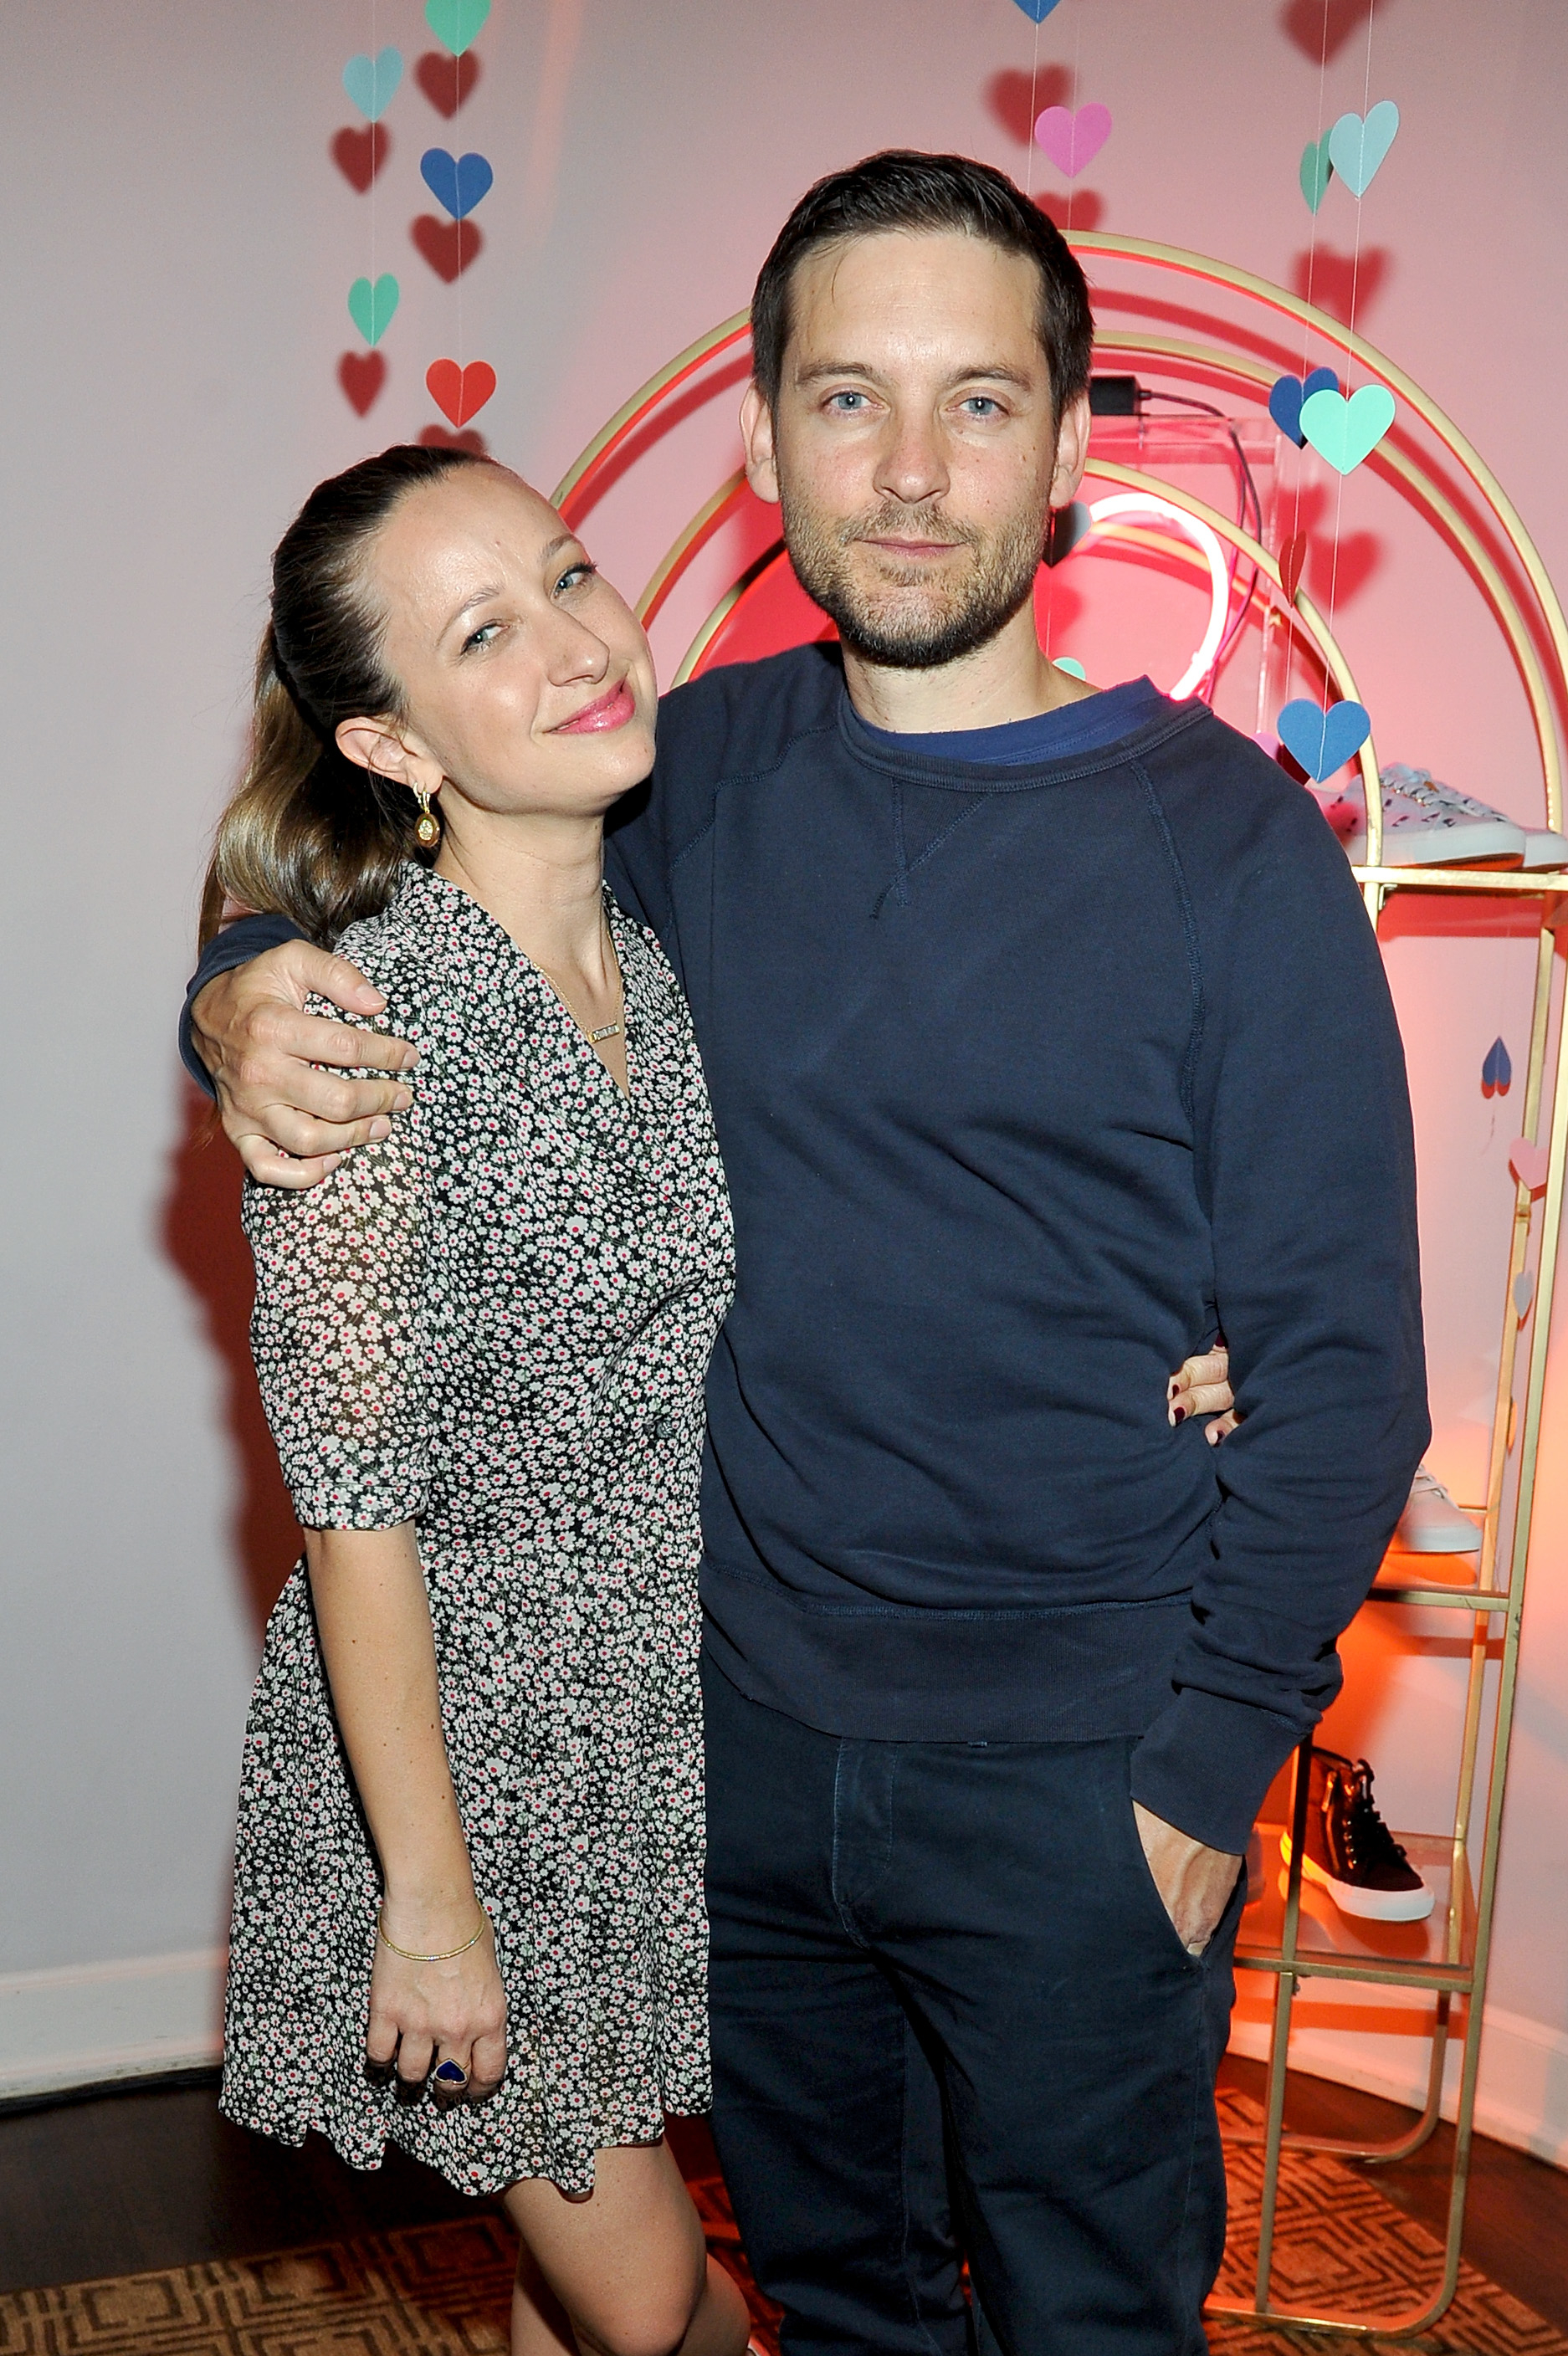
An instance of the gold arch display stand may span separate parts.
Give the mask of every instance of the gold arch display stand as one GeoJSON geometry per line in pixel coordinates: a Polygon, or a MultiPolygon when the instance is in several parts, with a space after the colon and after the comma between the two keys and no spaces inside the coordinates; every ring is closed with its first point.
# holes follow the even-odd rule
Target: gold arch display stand
{"type": "MultiPolygon", "coordinates": [[[[1521,1131],[1530,1154],[1516,1175],[1495,1404],[1478,1558],[1388,1556],[1365,1608],[1452,1611],[1469,1625],[1468,1663],[1454,1822],[1442,1835],[1401,1835],[1444,1901],[1403,1951],[1316,1919],[1301,1901],[1311,1742],[1296,1755],[1288,1872],[1264,1895],[1259,1928],[1244,1924],[1236,1965],[1275,1981],[1263,2130],[1264,2171],[1253,2301],[1213,2308],[1227,2318],[1371,2337],[1407,2338],[1430,2327],[1450,2304],[1457,2283],[1526,1580],[1568,1144],[1568,1024],[1555,953],[1557,926],[1568,919],[1568,873],[1389,865],[1383,858],[1381,792],[1370,739],[1359,755],[1367,808],[1366,859],[1354,871],[1374,925],[1391,894],[1410,892],[1533,906],[1538,916],[1530,1044],[1524,1074],[1521,1131]],[[1447,2053],[1459,2045],[1453,2168],[1442,2271],[1429,2296],[1410,2310],[1387,2315],[1290,2311],[1271,2297],[1282,2155],[1294,2148],[1388,2165],[1412,2155],[1432,2136],[1443,2106],[1447,2053]],[[1293,2006],[1305,1980],[1410,1988],[1432,1998],[1427,2097],[1407,2133],[1380,2147],[1294,2134],[1283,2124],[1293,2006]],[[1518,1395],[1519,1338],[1533,1312],[1521,1397],[1518,1395]]],[[[1483,595],[1516,665],[1536,737],[1548,827],[1563,825],[1564,722],[1568,712],[1568,621],[1519,514],[1473,446],[1407,375],[1342,324],[1257,276],[1203,256],[1139,240],[1090,232],[1071,240],[1077,252],[1216,286],[1316,337],[1395,395],[1396,426],[1367,463],[1400,491],[1458,556],[1483,595]]],[[[1257,571],[1245,602],[1273,610],[1314,654],[1341,697],[1357,696],[1351,667],[1325,618],[1301,587],[1287,600],[1274,556],[1237,525],[1173,483],[1096,459],[1093,475],[1158,497],[1198,518],[1257,571]]],[[[691,345],[628,401],[575,461],[553,497],[569,521],[578,521],[664,402],[747,336],[744,311],[691,345]]],[[[1116,327],[1099,335],[1095,356],[1217,383],[1255,405],[1280,372],[1247,351],[1116,327]]],[[[745,498],[739,474],[722,483],[671,542],[637,602],[639,618],[653,620],[699,552],[745,498]]],[[[694,674],[736,610],[788,562],[779,541],[746,565],[703,622],[680,667],[676,683],[694,674]]],[[[1115,534],[1119,552],[1202,564],[1187,542],[1140,526],[1115,534]]]]}

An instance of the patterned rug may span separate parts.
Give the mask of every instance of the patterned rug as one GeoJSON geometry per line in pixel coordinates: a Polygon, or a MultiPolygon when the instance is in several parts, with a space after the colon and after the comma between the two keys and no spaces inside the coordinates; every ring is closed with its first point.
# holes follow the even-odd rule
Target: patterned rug
{"type": "MultiPolygon", "coordinates": [[[[245,2262],[213,2264],[0,2297],[0,2356],[502,2356],[514,2251],[500,2217],[481,2209],[474,2217],[245,2262]]],[[[1396,2209],[1356,2169],[1325,2156],[1287,2158],[1276,2237],[1275,2301],[1386,2312],[1412,2307],[1436,2281],[1441,2250],[1432,2235],[1396,2209]]],[[[1466,2265],[1455,2302],[1435,2329],[1405,2345],[1432,2356],[1568,2356],[1568,2339],[1466,2265]]],[[[1297,2334],[1215,2319],[1209,2336],[1217,2356],[1364,2356],[1369,2341],[1341,2334],[1297,2334]]],[[[1232,2229],[1220,2295],[1245,2297],[1254,2253],[1262,2159],[1255,2147],[1231,2147],[1232,2229]]],[[[753,2302],[758,2345],[777,2356],[772,2311],[754,2294],[721,2180],[712,2177],[693,2183],[714,2253],[738,2276],[753,2302]]],[[[1257,2121],[1257,2105],[1228,2094],[1224,2108],[1237,2126],[1257,2121]]]]}

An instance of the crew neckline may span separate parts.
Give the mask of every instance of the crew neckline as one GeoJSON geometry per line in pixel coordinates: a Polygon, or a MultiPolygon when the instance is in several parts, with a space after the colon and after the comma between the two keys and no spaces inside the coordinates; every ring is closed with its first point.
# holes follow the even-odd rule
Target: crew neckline
{"type": "Polygon", "coordinates": [[[983,728],[938,732],[902,732],[883,729],[854,712],[854,723],[875,749],[885,754],[992,768],[1033,766],[1105,747],[1122,739],[1169,711],[1167,701],[1144,675],[1040,713],[983,728]]]}

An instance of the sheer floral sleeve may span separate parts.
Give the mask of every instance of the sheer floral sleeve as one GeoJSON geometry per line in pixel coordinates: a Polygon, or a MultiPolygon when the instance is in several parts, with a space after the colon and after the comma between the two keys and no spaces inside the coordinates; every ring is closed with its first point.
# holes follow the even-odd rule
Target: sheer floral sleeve
{"type": "Polygon", "coordinates": [[[390,1139],[352,1151],[321,1184],[297,1193],[246,1182],[242,1221],[256,1261],[252,1345],[263,1401],[297,1516],[306,1528],[382,1528],[413,1518],[423,1507],[428,1478],[428,1439],[423,1341],[424,1245],[428,1183],[422,1152],[421,1106],[396,1117],[390,1139]]]}

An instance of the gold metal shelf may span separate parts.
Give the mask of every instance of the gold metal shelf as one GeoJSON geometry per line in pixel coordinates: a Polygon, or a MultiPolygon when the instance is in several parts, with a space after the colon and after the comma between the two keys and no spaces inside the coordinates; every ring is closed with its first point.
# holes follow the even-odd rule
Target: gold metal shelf
{"type": "Polygon", "coordinates": [[[1496,869],[1431,866],[1352,865],[1352,873],[1359,884],[1389,889],[1411,889],[1534,897],[1557,897],[1568,893],[1568,870],[1527,871],[1520,869],[1496,869]]]}
{"type": "Polygon", "coordinates": [[[1368,1601],[1418,1608],[1437,1607],[1488,1613],[1507,1612],[1510,1600],[1508,1591],[1478,1583],[1475,1555],[1419,1555],[1391,1548],[1369,1593],[1368,1601]]]}
{"type": "Polygon", "coordinates": [[[1257,1828],[1263,1843],[1265,1887],[1243,1915],[1235,1954],[1237,1968],[1267,1973],[1292,1972],[1296,1977],[1414,1987],[1457,1994],[1467,1994],[1472,1987],[1477,1920],[1475,1893],[1464,1855],[1451,1834],[1395,1833],[1412,1863],[1434,1894],[1433,1912],[1422,1922],[1387,1922],[1342,1913],[1327,1891],[1303,1876],[1294,1952],[1286,1949],[1289,1877],[1282,1859],[1283,1824],[1261,1822],[1257,1828]],[[1460,1901],[1456,1912],[1452,1902],[1456,1889],[1460,1901]]]}

